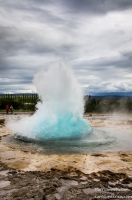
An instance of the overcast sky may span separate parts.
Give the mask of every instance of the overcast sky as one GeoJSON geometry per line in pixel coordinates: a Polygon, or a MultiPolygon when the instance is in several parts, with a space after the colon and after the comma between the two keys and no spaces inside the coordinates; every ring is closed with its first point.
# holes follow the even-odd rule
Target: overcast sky
{"type": "Polygon", "coordinates": [[[32,82],[35,73],[40,69],[45,68],[57,61],[65,59],[73,69],[78,80],[89,93],[100,92],[132,92],[132,0],[16,0],[1,0],[0,3],[0,93],[35,92],[35,88],[32,82]]]}

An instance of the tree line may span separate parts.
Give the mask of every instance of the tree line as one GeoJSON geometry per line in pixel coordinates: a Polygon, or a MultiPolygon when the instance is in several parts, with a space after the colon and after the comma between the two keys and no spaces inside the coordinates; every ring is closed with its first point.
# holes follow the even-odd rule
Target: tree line
{"type": "MultiPolygon", "coordinates": [[[[96,97],[88,95],[84,97],[84,112],[87,113],[106,113],[119,112],[123,112],[132,113],[132,97],[96,97]]],[[[26,110],[35,111],[35,107],[38,101],[40,101],[39,95],[35,93],[31,94],[27,94],[26,93],[22,94],[0,94],[0,109],[3,110],[5,109],[6,105],[12,105],[14,109],[22,110],[26,110]]]]}
{"type": "Polygon", "coordinates": [[[28,94],[24,93],[26,94],[0,94],[0,109],[5,109],[6,105],[12,105],[15,109],[30,110],[35,110],[35,106],[38,101],[39,101],[39,97],[38,94],[34,93],[36,94],[28,94]]]}
{"type": "Polygon", "coordinates": [[[108,96],[104,97],[98,97],[86,96],[84,97],[85,103],[85,112],[88,113],[111,113],[113,112],[132,113],[132,97],[117,97],[113,96],[109,97],[108,96]]]}

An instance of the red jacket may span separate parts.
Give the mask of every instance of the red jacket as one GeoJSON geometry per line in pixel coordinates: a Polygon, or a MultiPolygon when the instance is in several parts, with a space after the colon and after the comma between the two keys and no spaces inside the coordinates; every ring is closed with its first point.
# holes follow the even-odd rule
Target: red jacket
{"type": "Polygon", "coordinates": [[[6,106],[6,110],[9,110],[9,106],[6,106]]]}

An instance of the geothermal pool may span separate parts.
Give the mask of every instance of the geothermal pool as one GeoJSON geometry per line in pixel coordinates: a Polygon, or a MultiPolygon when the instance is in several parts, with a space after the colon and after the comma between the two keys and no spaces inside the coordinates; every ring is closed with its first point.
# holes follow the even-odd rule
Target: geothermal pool
{"type": "MultiPolygon", "coordinates": [[[[109,142],[101,143],[96,140],[95,143],[90,141],[85,145],[81,142],[77,145],[75,141],[63,141],[62,143],[57,141],[44,142],[40,143],[30,141],[30,142],[17,139],[14,138],[14,133],[6,127],[6,122],[4,125],[0,125],[0,155],[1,161],[10,167],[27,171],[32,171],[36,170],[43,171],[47,171],[53,168],[62,170],[71,166],[84,172],[85,173],[89,173],[96,172],[100,170],[108,170],[118,172],[123,172],[132,175],[132,137],[132,115],[98,115],[96,114],[91,116],[87,115],[84,115],[85,120],[87,120],[91,127],[97,131],[102,131],[107,134],[110,138],[115,139],[109,142]]],[[[18,115],[0,115],[0,118],[5,118],[7,123],[12,117],[16,122],[21,119],[27,117],[27,115],[18,115]]]]}
{"type": "MultiPolygon", "coordinates": [[[[90,117],[87,115],[84,116],[86,122],[87,120],[91,127],[93,127],[91,133],[82,138],[58,139],[48,140],[44,141],[44,140],[40,141],[21,136],[14,137],[14,134],[10,135],[3,139],[3,141],[8,143],[9,144],[18,145],[22,147],[23,148],[35,149],[39,152],[43,153],[44,154],[81,154],[98,153],[111,152],[128,151],[132,151],[132,125],[131,116],[119,115],[92,115],[94,116],[90,117]]],[[[12,116],[9,116],[8,120],[18,121],[27,117],[27,115],[16,115],[12,116]]]]}

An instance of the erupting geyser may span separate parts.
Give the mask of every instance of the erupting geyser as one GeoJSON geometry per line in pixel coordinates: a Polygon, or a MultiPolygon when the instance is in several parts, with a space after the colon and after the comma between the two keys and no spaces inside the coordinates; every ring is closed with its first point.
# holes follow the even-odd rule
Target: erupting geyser
{"type": "Polygon", "coordinates": [[[34,83],[41,99],[41,102],[38,103],[36,107],[37,109],[34,115],[20,120],[18,123],[10,123],[9,126],[16,135],[14,136],[21,138],[25,137],[29,139],[42,140],[66,139],[71,138],[83,138],[90,133],[92,129],[85,119],[83,117],[83,111],[84,107],[83,96],[81,87],[78,83],[70,67],[65,64],[66,63],[61,62],[60,64],[49,67],[47,71],[41,71],[36,75],[34,79],[34,83]]]}

